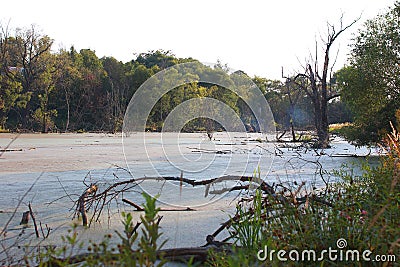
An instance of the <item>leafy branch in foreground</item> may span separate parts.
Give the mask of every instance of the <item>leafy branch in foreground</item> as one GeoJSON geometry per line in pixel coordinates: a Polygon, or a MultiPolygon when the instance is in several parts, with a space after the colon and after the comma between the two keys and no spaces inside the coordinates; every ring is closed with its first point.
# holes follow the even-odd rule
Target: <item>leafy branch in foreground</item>
{"type": "MultiPolygon", "coordinates": [[[[139,246],[137,253],[138,258],[138,262],[140,266],[154,266],[156,261],[158,257],[157,251],[161,249],[166,242],[166,240],[160,245],[157,244],[160,236],[162,235],[159,231],[159,224],[162,218],[161,216],[158,216],[159,208],[156,208],[156,198],[153,198],[144,192],[143,195],[146,201],[144,207],[145,214],[141,216],[141,222],[143,226],[142,231],[142,235],[140,239],[139,246]]],[[[164,262],[162,261],[155,266],[163,266],[164,262]]]]}
{"type": "Polygon", "coordinates": [[[132,215],[129,213],[122,213],[124,229],[123,233],[115,231],[120,240],[117,247],[110,245],[111,235],[106,235],[103,240],[98,244],[89,241],[89,245],[86,253],[80,253],[83,249],[85,243],[79,240],[79,234],[75,225],[67,236],[63,236],[62,239],[65,245],[59,248],[50,248],[47,252],[35,255],[26,260],[26,264],[36,263],[40,266],[68,266],[72,264],[80,264],[84,266],[116,266],[160,266],[164,265],[165,261],[160,251],[165,241],[159,245],[159,238],[161,234],[159,230],[159,225],[162,218],[158,214],[159,210],[156,206],[156,199],[143,192],[143,197],[145,198],[144,213],[140,218],[140,222],[134,224],[132,215]],[[140,240],[137,242],[139,234],[137,231],[143,225],[141,233],[140,240]],[[137,244],[137,249],[134,248],[137,244]]]}

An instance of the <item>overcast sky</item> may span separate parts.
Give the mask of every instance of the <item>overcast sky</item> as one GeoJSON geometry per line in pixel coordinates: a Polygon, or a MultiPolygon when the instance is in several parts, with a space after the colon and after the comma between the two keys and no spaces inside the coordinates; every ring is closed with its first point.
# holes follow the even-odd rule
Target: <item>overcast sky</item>
{"type": "Polygon", "coordinates": [[[111,56],[124,62],[135,58],[134,54],[159,49],[170,50],[178,57],[193,57],[203,62],[212,63],[220,60],[234,69],[240,69],[251,75],[278,79],[281,75],[281,66],[285,68],[285,73],[289,74],[300,68],[311,51],[315,51],[315,40],[322,46],[321,37],[325,37],[327,21],[337,25],[343,12],[344,24],[349,23],[362,14],[361,21],[339,39],[334,49],[333,58],[339,48],[339,55],[336,67],[342,67],[349,51],[348,44],[354,31],[360,28],[365,20],[373,17],[393,4],[394,0],[325,0],[231,1],[221,1],[213,0],[191,1],[164,0],[156,1],[112,1],[70,0],[66,1],[22,0],[8,0],[1,3],[0,18],[3,25],[9,22],[11,27],[26,27],[35,24],[45,33],[56,41],[56,47],[68,48],[73,44],[77,49],[88,48],[95,50],[98,57],[111,56]]]}

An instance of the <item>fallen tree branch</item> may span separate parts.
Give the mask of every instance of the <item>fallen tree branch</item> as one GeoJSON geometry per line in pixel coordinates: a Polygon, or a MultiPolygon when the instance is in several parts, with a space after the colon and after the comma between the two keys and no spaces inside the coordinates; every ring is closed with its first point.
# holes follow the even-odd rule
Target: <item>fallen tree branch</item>
{"type": "Polygon", "coordinates": [[[333,154],[329,156],[332,157],[345,157],[360,158],[364,158],[370,156],[370,153],[366,154],[366,155],[350,154],[340,153],[336,153],[338,154],[333,154]]]}
{"type": "MultiPolygon", "coordinates": [[[[232,249],[228,247],[219,247],[211,246],[209,247],[189,247],[166,249],[161,249],[156,252],[158,259],[164,259],[173,262],[188,262],[192,257],[195,262],[206,262],[210,254],[209,251],[212,250],[216,252],[224,252],[229,254],[232,253],[232,249]]],[[[101,259],[104,254],[98,253],[83,253],[67,258],[60,258],[52,257],[46,264],[49,266],[65,266],[58,263],[68,264],[69,265],[82,263],[89,259],[101,259]]],[[[115,261],[118,261],[121,256],[124,257],[123,255],[117,254],[110,254],[112,255],[107,255],[107,259],[115,261]]],[[[138,251],[132,251],[134,253],[138,251]]]]}
{"type": "Polygon", "coordinates": [[[333,204],[321,198],[314,195],[310,196],[308,196],[300,197],[296,198],[297,204],[301,204],[306,203],[307,199],[311,200],[312,201],[320,203],[330,207],[333,207],[333,204]]]}
{"type": "Polygon", "coordinates": [[[28,206],[30,214],[31,217],[34,224],[35,233],[37,238],[39,238],[40,237],[36,221],[35,216],[32,210],[31,203],[29,203],[28,206]]]}
{"type": "Polygon", "coordinates": [[[0,149],[0,152],[18,152],[23,151],[22,147],[21,149],[0,149]]]}
{"type": "MultiPolygon", "coordinates": [[[[123,202],[128,204],[134,207],[135,207],[136,211],[144,211],[144,208],[143,208],[137,204],[127,199],[123,198],[122,200],[123,202]]],[[[194,211],[196,210],[189,207],[186,208],[182,209],[168,209],[160,208],[159,211],[194,211]]]]}
{"type": "Polygon", "coordinates": [[[277,142],[282,142],[281,138],[285,135],[287,131],[285,130],[284,129],[283,133],[281,133],[278,137],[278,131],[276,134],[276,138],[277,142]]]}
{"type": "Polygon", "coordinates": [[[78,210],[76,211],[79,211],[82,217],[83,226],[87,226],[88,221],[87,218],[86,209],[87,211],[86,204],[87,204],[86,202],[87,198],[91,195],[96,194],[98,188],[97,185],[93,184],[81,195],[78,201],[78,205],[77,206],[78,210]]]}
{"type": "Polygon", "coordinates": [[[144,211],[144,209],[140,206],[133,202],[124,198],[123,197],[122,201],[136,208],[136,211],[144,211]]]}
{"type": "Polygon", "coordinates": [[[191,151],[191,152],[196,153],[201,153],[218,154],[229,154],[234,153],[230,150],[215,150],[207,149],[193,148],[187,147],[192,150],[191,151]]]}
{"type": "MultiPolygon", "coordinates": [[[[11,139],[11,141],[3,148],[5,149],[0,150],[0,159],[4,153],[11,150],[9,148],[12,144],[12,143],[16,141],[21,134],[22,133],[18,133],[15,137],[11,139]]],[[[21,150],[22,152],[22,149],[21,150]]]]}
{"type": "MultiPolygon", "coordinates": [[[[99,185],[95,184],[91,184],[84,192],[74,204],[75,208],[75,212],[74,217],[78,215],[82,216],[82,222],[84,226],[88,226],[88,220],[86,212],[91,208],[93,209],[93,213],[89,223],[89,225],[94,221],[98,221],[103,210],[113,200],[117,200],[119,195],[133,188],[142,182],[151,180],[158,181],[172,181],[179,182],[181,186],[183,183],[194,186],[206,186],[205,190],[207,195],[209,191],[210,185],[228,181],[234,181],[248,183],[248,185],[237,186],[228,190],[232,190],[247,189],[245,190],[256,189],[258,186],[265,194],[275,194],[274,188],[260,178],[249,176],[233,176],[229,175],[210,179],[198,180],[184,178],[182,173],[180,177],[169,176],[157,177],[150,177],[134,178],[127,180],[114,183],[108,186],[102,192],[98,192],[99,185]]],[[[122,201],[133,206],[140,212],[143,208],[134,203],[129,203],[129,200],[122,201]]],[[[168,210],[164,209],[163,211],[192,211],[191,208],[177,210],[173,209],[168,210]]],[[[213,191],[214,195],[218,193],[218,191],[213,191]]]]}
{"type": "Polygon", "coordinates": [[[53,230],[46,224],[45,223],[46,231],[46,235],[45,233],[41,222],[39,222],[41,230],[43,236],[43,240],[44,239],[48,238],[49,235],[51,230],[53,230]]]}

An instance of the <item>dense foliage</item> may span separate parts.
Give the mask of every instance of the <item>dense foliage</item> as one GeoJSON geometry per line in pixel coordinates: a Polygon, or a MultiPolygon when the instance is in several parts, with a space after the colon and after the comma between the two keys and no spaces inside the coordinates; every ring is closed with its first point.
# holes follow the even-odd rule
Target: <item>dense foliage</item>
{"type": "Polygon", "coordinates": [[[400,119],[400,16],[400,2],[396,2],[386,13],[379,15],[375,18],[367,21],[353,41],[350,64],[337,73],[339,83],[342,88],[341,91],[343,100],[347,102],[353,113],[355,118],[355,123],[354,128],[348,131],[347,137],[361,144],[374,143],[380,141],[384,135],[390,131],[390,126],[389,122],[399,123],[400,119]]]}
{"type": "Polygon", "coordinates": [[[210,266],[282,266],[283,264],[291,266],[398,266],[400,251],[400,230],[399,226],[400,208],[400,174],[399,170],[400,144],[400,135],[395,132],[387,136],[385,146],[388,154],[381,158],[381,162],[375,169],[365,162],[363,174],[354,176],[353,166],[345,166],[339,171],[335,171],[336,175],[341,178],[339,182],[330,184],[322,191],[309,194],[306,199],[299,197],[301,191],[307,191],[303,185],[291,186],[279,194],[262,196],[260,192],[256,192],[248,203],[241,203],[237,209],[237,213],[241,219],[233,222],[232,227],[232,240],[241,245],[233,254],[215,253],[210,261],[210,266]],[[335,253],[327,255],[330,247],[335,253]],[[339,241],[345,242],[343,246],[339,247],[339,241]],[[368,257],[363,258],[362,253],[366,253],[368,257]],[[307,254],[312,250],[316,254],[307,254]],[[293,249],[300,254],[292,253],[293,249]],[[277,253],[282,250],[286,253],[277,253]],[[325,255],[322,250],[327,250],[325,255]],[[286,259],[285,263],[281,258],[286,259]]]}
{"type": "MultiPolygon", "coordinates": [[[[68,50],[62,49],[58,51],[52,50],[53,41],[49,36],[41,34],[34,26],[28,29],[18,29],[11,35],[7,29],[2,29],[4,33],[0,41],[0,128],[4,130],[21,131],[63,132],[72,131],[105,131],[114,132],[121,129],[124,114],[130,99],[143,82],[156,73],[175,64],[197,61],[191,58],[178,58],[169,51],[158,50],[139,54],[136,58],[124,63],[112,57],[98,58],[94,50],[86,49],[76,50],[73,46],[68,50]]],[[[160,130],[166,117],[174,107],[187,100],[196,97],[211,97],[222,101],[238,113],[248,129],[256,129],[248,107],[240,98],[229,90],[211,84],[197,83],[189,83],[178,87],[167,94],[154,106],[147,123],[149,130],[160,130]]],[[[271,105],[278,129],[287,129],[292,125],[298,128],[307,128],[313,124],[313,112],[308,95],[293,87],[289,88],[282,82],[254,76],[253,81],[258,85],[271,105]]],[[[340,107],[340,102],[329,103],[332,109],[338,111],[330,113],[331,122],[346,121],[350,114],[340,107]]],[[[220,126],[210,121],[199,119],[188,123],[184,131],[203,130],[211,123],[214,129],[218,130],[220,126]]],[[[227,73],[227,66],[219,62],[214,66],[206,66],[199,63],[197,73],[227,73]]],[[[231,76],[220,74],[226,79],[235,79],[231,76]]]]}

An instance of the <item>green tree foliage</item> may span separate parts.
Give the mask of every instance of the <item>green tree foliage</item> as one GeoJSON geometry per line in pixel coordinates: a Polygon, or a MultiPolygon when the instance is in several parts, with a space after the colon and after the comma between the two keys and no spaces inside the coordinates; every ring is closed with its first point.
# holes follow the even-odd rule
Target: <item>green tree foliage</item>
{"type": "Polygon", "coordinates": [[[313,112],[310,98],[307,96],[303,90],[297,90],[293,84],[285,84],[280,81],[263,78],[259,77],[255,77],[253,80],[264,94],[270,106],[275,118],[275,122],[278,130],[289,130],[292,125],[296,129],[307,129],[313,126],[313,112]]]}
{"type": "Polygon", "coordinates": [[[11,80],[4,76],[0,76],[0,129],[6,129],[6,122],[8,118],[8,115],[11,109],[17,105],[18,106],[22,107],[27,104],[23,97],[21,93],[22,89],[21,84],[17,82],[11,80]]]}
{"type": "Polygon", "coordinates": [[[102,58],[102,63],[105,71],[107,72],[106,79],[109,82],[105,81],[107,99],[108,105],[107,105],[109,110],[107,112],[108,116],[109,124],[108,128],[114,132],[121,129],[124,115],[126,107],[126,103],[131,99],[128,96],[129,87],[127,77],[125,74],[125,66],[114,58],[110,57],[102,58]]]}
{"type": "Polygon", "coordinates": [[[56,59],[55,55],[51,54],[49,50],[42,55],[42,64],[46,64],[46,68],[40,73],[36,82],[36,90],[35,99],[37,99],[36,103],[37,107],[32,116],[36,123],[41,124],[42,132],[45,133],[48,131],[48,128],[54,128],[53,118],[57,116],[57,112],[56,107],[52,108],[49,108],[49,96],[55,88],[55,83],[56,63],[56,59]]]}
{"type": "Polygon", "coordinates": [[[156,66],[160,69],[164,69],[174,65],[178,63],[178,62],[174,55],[169,51],[157,50],[155,51],[150,51],[146,53],[143,53],[139,54],[136,60],[137,63],[143,65],[147,68],[151,68],[155,66],[156,66]]]}
{"type": "Polygon", "coordinates": [[[393,7],[389,8],[387,12],[376,17],[366,22],[353,41],[350,61],[350,65],[345,67],[338,72],[338,81],[341,87],[342,95],[344,100],[351,109],[354,114],[355,124],[353,130],[349,132],[348,137],[360,144],[365,144],[379,142],[384,134],[390,131],[390,121],[394,123],[398,123],[400,118],[396,118],[396,111],[400,109],[400,18],[400,2],[396,2],[393,7]]]}
{"type": "MultiPolygon", "coordinates": [[[[72,47],[70,51],[60,50],[56,56],[56,64],[57,64],[55,76],[55,89],[57,90],[52,91],[49,97],[51,106],[57,108],[58,115],[55,119],[55,123],[58,127],[59,130],[66,132],[70,130],[70,121],[74,119],[74,106],[72,105],[75,101],[75,97],[74,93],[76,88],[75,86],[81,75],[78,69],[75,65],[77,55],[73,47],[72,47]]],[[[80,94],[76,94],[77,96],[80,94]]]]}
{"type": "MultiPolygon", "coordinates": [[[[134,59],[125,63],[119,61],[112,57],[99,58],[93,50],[87,49],[76,50],[73,46],[68,50],[62,49],[58,51],[52,50],[53,39],[40,33],[34,26],[26,29],[19,29],[11,34],[8,28],[0,28],[3,33],[0,39],[0,127],[17,131],[22,130],[47,132],[52,131],[62,132],[73,131],[102,131],[115,132],[121,130],[125,111],[133,95],[143,83],[156,73],[179,63],[195,62],[190,69],[185,69],[173,76],[165,77],[155,82],[165,88],[179,80],[181,84],[160,98],[150,113],[147,123],[147,130],[160,130],[165,120],[174,108],[184,102],[193,98],[214,98],[224,103],[239,115],[248,130],[257,131],[258,127],[254,116],[245,99],[241,99],[237,94],[220,85],[210,84],[200,81],[211,80],[229,87],[235,85],[244,98],[251,98],[247,76],[243,71],[231,72],[227,65],[219,62],[213,66],[207,66],[192,58],[178,58],[169,51],[159,50],[141,53],[134,59]]],[[[285,129],[291,125],[302,128],[310,124],[312,117],[309,98],[303,94],[294,103],[289,92],[280,81],[273,81],[255,76],[254,81],[260,88],[271,105],[277,123],[285,129]]],[[[222,130],[222,126],[215,121],[205,118],[200,118],[186,124],[183,131],[191,131],[197,130],[210,131],[222,130]]],[[[193,101],[191,109],[196,110],[203,108],[199,102],[193,101]]],[[[156,95],[155,91],[146,92],[149,100],[156,95]]],[[[218,110],[206,111],[219,114],[218,110]]]]}
{"type": "Polygon", "coordinates": [[[8,112],[15,102],[19,99],[17,107],[13,110],[19,118],[18,125],[23,128],[29,128],[33,127],[34,115],[42,116],[46,119],[47,109],[47,95],[51,88],[52,83],[51,78],[53,56],[50,52],[53,41],[50,37],[40,34],[34,26],[27,29],[17,29],[12,37],[7,29],[2,28],[1,49],[0,65],[2,68],[2,80],[6,81],[3,85],[3,92],[17,92],[18,96],[14,94],[15,101],[11,101],[8,107],[8,112]]]}

